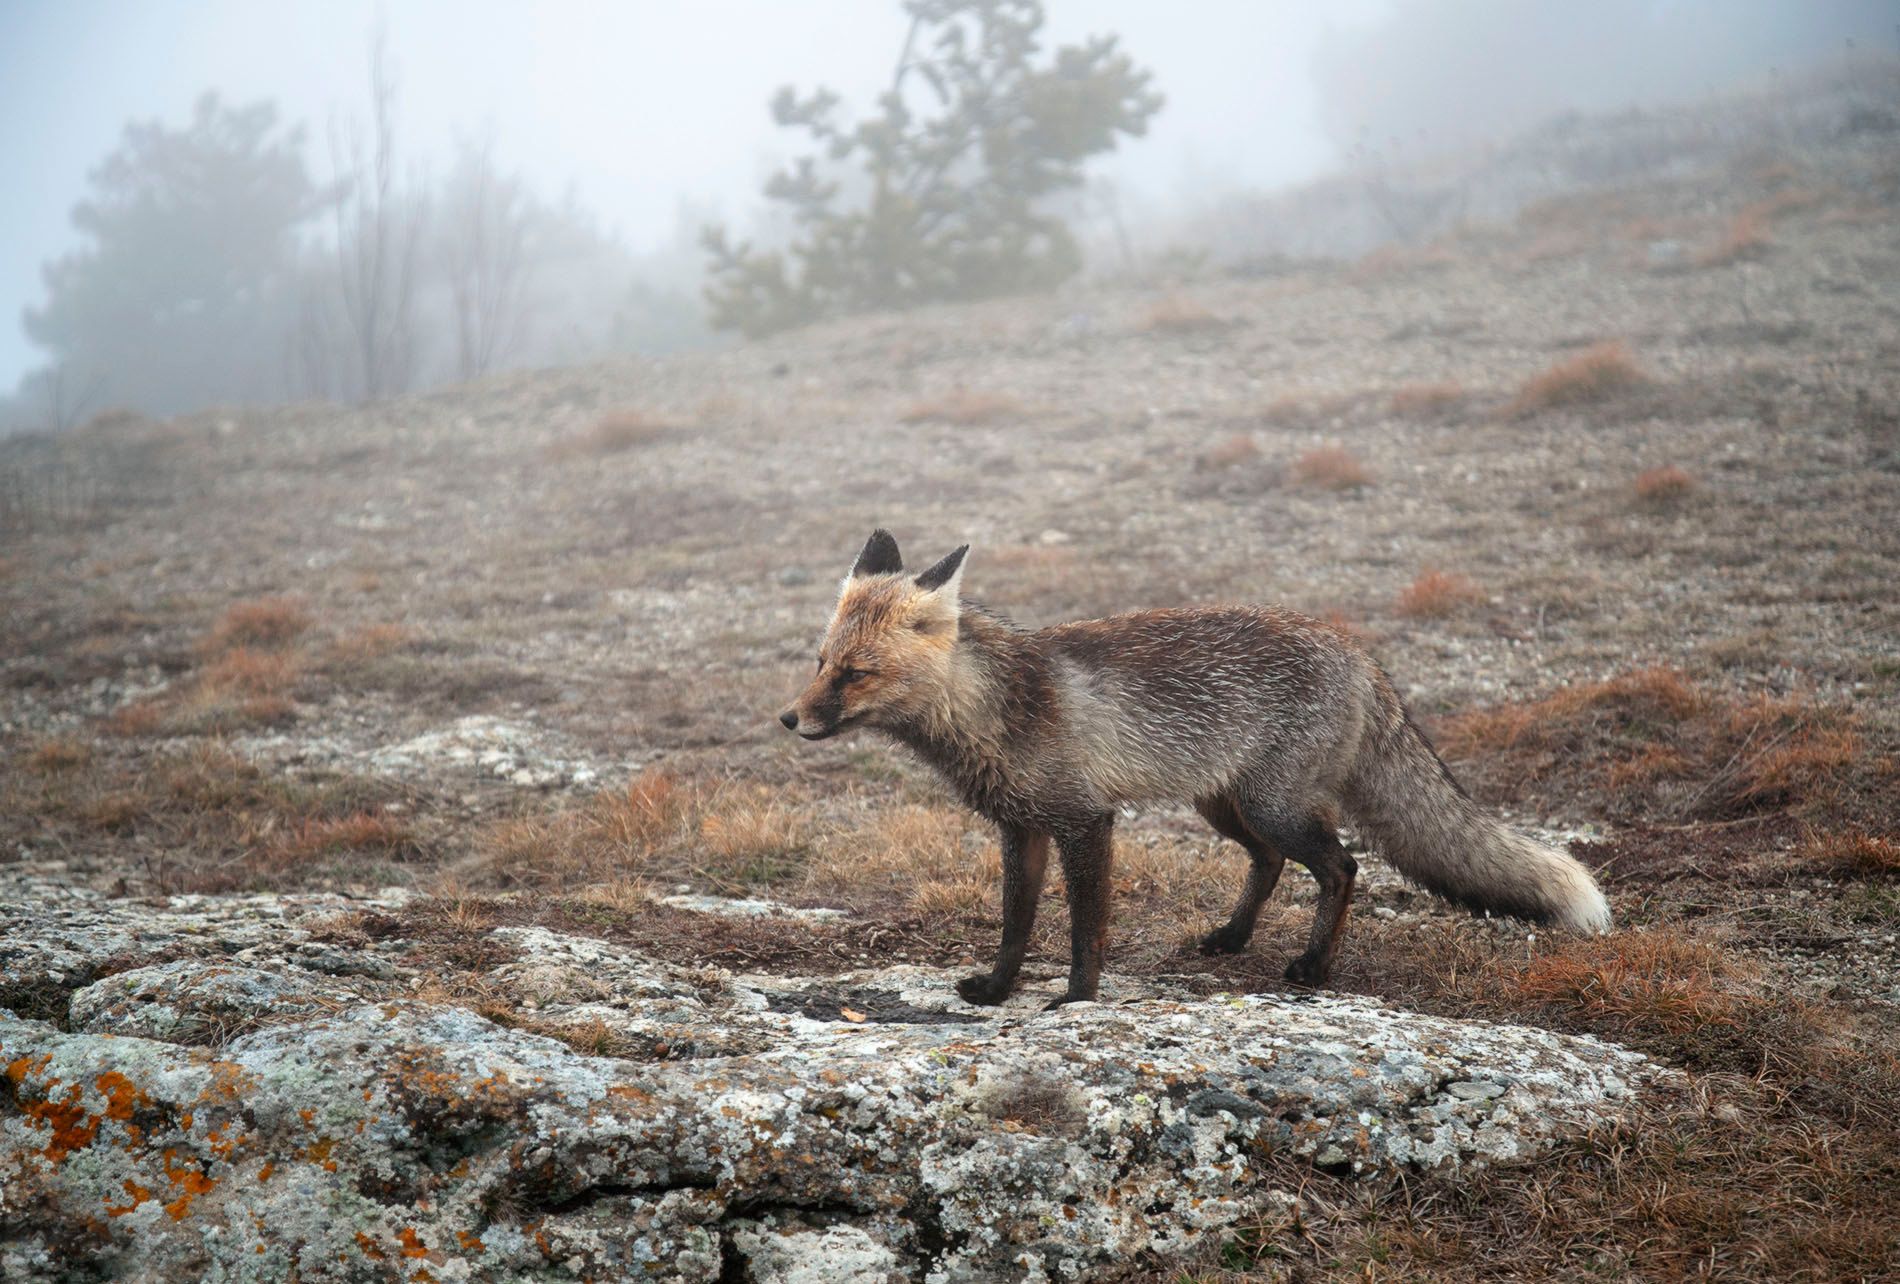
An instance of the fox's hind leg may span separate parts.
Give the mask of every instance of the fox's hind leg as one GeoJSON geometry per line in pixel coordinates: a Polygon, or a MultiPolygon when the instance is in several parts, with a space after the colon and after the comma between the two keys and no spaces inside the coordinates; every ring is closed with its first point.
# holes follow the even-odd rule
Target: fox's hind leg
{"type": "Polygon", "coordinates": [[[1340,937],[1350,906],[1358,864],[1345,850],[1329,820],[1315,813],[1294,816],[1244,798],[1236,799],[1236,809],[1246,827],[1257,839],[1310,870],[1320,888],[1307,947],[1286,969],[1286,979],[1300,985],[1320,986],[1328,979],[1340,937]]]}
{"type": "Polygon", "coordinates": [[[1244,826],[1231,798],[1223,796],[1198,801],[1195,807],[1216,831],[1245,848],[1251,860],[1240,898],[1227,923],[1203,936],[1199,944],[1202,954],[1236,954],[1244,949],[1253,934],[1260,912],[1276,886],[1284,865],[1284,858],[1278,850],[1257,838],[1244,826]]]}

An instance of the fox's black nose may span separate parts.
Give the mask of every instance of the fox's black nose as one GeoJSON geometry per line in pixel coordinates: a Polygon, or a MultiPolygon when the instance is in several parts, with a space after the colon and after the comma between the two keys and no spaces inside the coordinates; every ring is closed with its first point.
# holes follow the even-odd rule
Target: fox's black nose
{"type": "Polygon", "coordinates": [[[788,729],[796,730],[799,720],[796,710],[787,710],[781,714],[779,720],[788,729]]]}

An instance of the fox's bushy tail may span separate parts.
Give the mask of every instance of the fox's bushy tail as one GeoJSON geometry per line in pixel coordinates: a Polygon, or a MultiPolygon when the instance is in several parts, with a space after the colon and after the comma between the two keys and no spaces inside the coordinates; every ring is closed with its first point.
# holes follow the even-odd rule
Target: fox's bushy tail
{"type": "Polygon", "coordinates": [[[1606,930],[1611,925],[1608,904],[1589,872],[1569,855],[1508,829],[1464,792],[1388,686],[1380,692],[1380,715],[1371,719],[1346,782],[1345,807],[1375,852],[1420,885],[1462,906],[1591,933],[1606,930]]]}

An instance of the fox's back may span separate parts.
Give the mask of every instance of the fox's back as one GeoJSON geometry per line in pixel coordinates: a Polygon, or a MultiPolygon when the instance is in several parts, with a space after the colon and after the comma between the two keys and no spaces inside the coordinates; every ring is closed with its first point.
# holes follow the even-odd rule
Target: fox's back
{"type": "Polygon", "coordinates": [[[1142,611],[1055,626],[1033,634],[1032,641],[1052,661],[1063,745],[1072,756],[1072,766],[1108,804],[1192,799],[1217,793],[1238,778],[1299,771],[1357,728],[1370,687],[1371,662],[1347,637],[1325,624],[1281,608],[1224,606],[1142,611]]]}

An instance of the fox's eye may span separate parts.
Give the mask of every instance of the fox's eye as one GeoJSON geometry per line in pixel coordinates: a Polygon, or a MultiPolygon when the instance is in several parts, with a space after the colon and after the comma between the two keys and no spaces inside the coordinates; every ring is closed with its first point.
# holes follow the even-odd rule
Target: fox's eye
{"type": "Polygon", "coordinates": [[[850,667],[845,667],[838,672],[837,680],[840,685],[847,685],[858,681],[869,675],[865,671],[850,667]]]}

